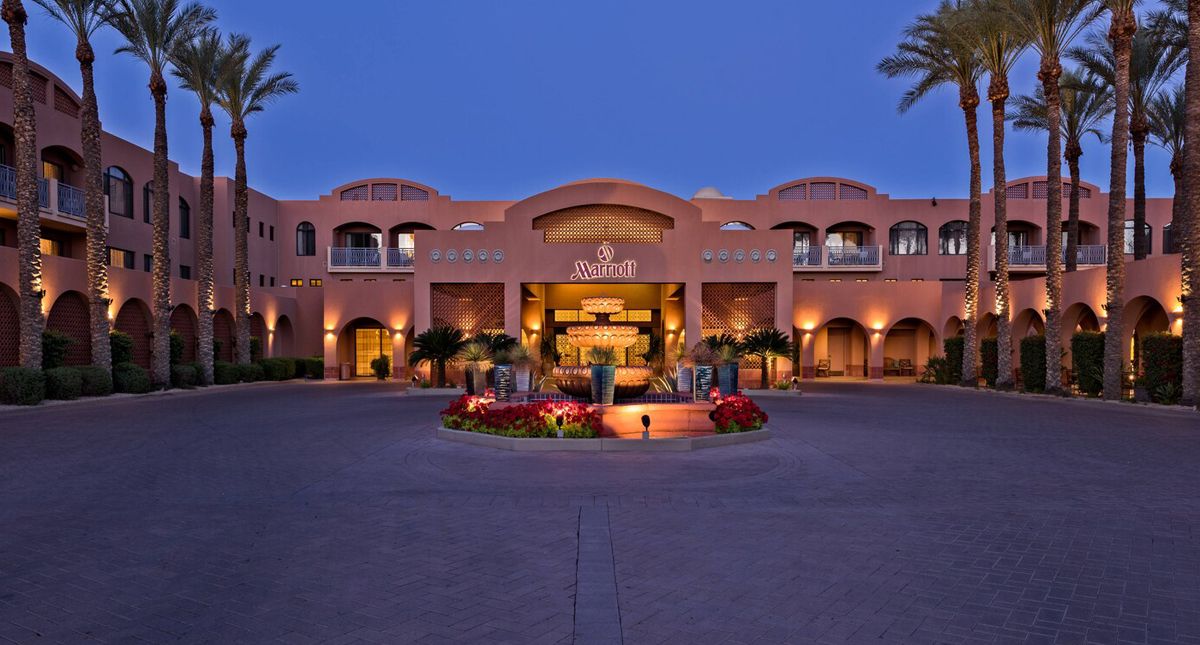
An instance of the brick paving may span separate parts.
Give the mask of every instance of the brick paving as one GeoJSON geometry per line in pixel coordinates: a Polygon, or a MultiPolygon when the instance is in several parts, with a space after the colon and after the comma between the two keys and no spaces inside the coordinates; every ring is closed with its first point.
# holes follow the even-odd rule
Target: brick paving
{"type": "Polygon", "coordinates": [[[589,635],[631,643],[1200,643],[1200,416],[1135,407],[989,395],[923,386],[842,383],[814,385],[801,399],[766,399],[776,437],[767,442],[691,453],[511,453],[434,440],[431,430],[443,401],[400,397],[385,384],[291,384],[0,412],[0,642],[569,643],[589,635]]]}

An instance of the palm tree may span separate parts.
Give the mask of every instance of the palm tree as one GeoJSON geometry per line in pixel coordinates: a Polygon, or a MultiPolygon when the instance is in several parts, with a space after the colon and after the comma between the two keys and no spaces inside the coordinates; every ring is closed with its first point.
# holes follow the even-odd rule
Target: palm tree
{"type": "Polygon", "coordinates": [[[117,53],[127,53],[146,64],[149,70],[149,90],[155,105],[155,122],[153,164],[153,184],[156,188],[153,194],[153,312],[154,322],[152,356],[152,380],[162,387],[170,382],[169,345],[171,304],[170,300],[169,207],[168,144],[166,126],[166,104],[168,87],[165,76],[171,55],[181,43],[192,39],[204,26],[215,18],[215,12],[196,3],[180,4],[180,0],[120,0],[121,4],[112,21],[115,28],[124,36],[126,43],[117,49],[117,53]]]}
{"type": "Polygon", "coordinates": [[[297,92],[300,88],[289,73],[270,73],[279,45],[270,46],[251,57],[249,37],[230,34],[227,45],[232,57],[229,69],[217,88],[217,103],[231,119],[231,136],[234,142],[236,155],[235,188],[235,290],[236,294],[237,362],[250,362],[250,330],[249,265],[247,237],[249,228],[247,174],[245,158],[245,144],[248,134],[245,121],[250,115],[261,112],[273,101],[281,96],[297,92]]]}
{"type": "MultiPolygon", "coordinates": [[[[1145,147],[1151,131],[1147,113],[1150,103],[1175,74],[1183,61],[1179,51],[1153,31],[1142,29],[1133,34],[1130,46],[1128,91],[1129,99],[1129,131],[1134,157],[1134,260],[1144,259],[1149,251],[1146,230],[1145,147]]],[[[1116,66],[1111,39],[1099,34],[1092,34],[1087,40],[1088,47],[1073,48],[1069,55],[1112,89],[1116,81],[1116,66]]]]}
{"type": "Polygon", "coordinates": [[[968,38],[968,44],[976,49],[981,64],[990,76],[988,95],[992,108],[995,257],[996,261],[995,276],[998,356],[996,386],[1001,389],[1012,389],[1013,383],[1012,346],[1008,254],[1006,171],[1005,162],[1005,133],[1006,103],[1010,95],[1009,74],[1029,43],[1015,31],[1007,15],[1001,9],[1001,0],[979,0],[973,6],[972,28],[957,32],[968,38]]]}
{"type": "Polygon", "coordinates": [[[101,148],[101,129],[94,83],[94,68],[95,54],[90,42],[92,35],[112,19],[114,0],[33,0],[53,18],[67,27],[77,39],[76,58],[80,65],[82,84],[81,133],[84,167],[84,204],[87,223],[87,272],[89,293],[92,364],[107,369],[111,368],[108,310],[109,305],[107,231],[106,225],[101,148]]]}
{"type": "Polygon", "coordinates": [[[742,349],[745,354],[758,357],[760,361],[760,378],[761,386],[764,390],[770,387],[769,372],[776,358],[790,356],[792,352],[792,343],[786,334],[779,330],[773,329],[759,329],[748,335],[742,342],[742,349]]]}
{"type": "Polygon", "coordinates": [[[203,144],[196,249],[198,267],[197,284],[200,314],[198,324],[198,353],[205,383],[213,383],[213,316],[215,312],[214,292],[213,247],[214,172],[213,129],[215,123],[211,109],[217,98],[217,88],[230,63],[231,54],[222,44],[219,31],[209,28],[190,41],[181,43],[172,56],[173,73],[181,82],[181,88],[193,92],[201,106],[199,119],[203,135],[203,144]]]}
{"type": "Polygon", "coordinates": [[[970,16],[965,15],[962,1],[943,0],[936,13],[921,15],[903,31],[904,39],[897,47],[897,53],[882,60],[876,68],[888,77],[916,77],[915,83],[904,93],[897,110],[903,114],[932,91],[944,86],[956,86],[959,94],[959,105],[963,112],[966,126],[970,167],[970,198],[968,232],[967,272],[964,293],[964,347],[962,371],[963,384],[973,386],[977,383],[976,368],[978,345],[976,326],[980,277],[981,172],[977,118],[977,109],[980,101],[978,87],[983,69],[976,49],[968,45],[956,34],[969,24],[970,16]]]}
{"type": "Polygon", "coordinates": [[[473,342],[481,343],[490,353],[495,354],[509,351],[520,344],[518,340],[502,332],[496,333],[492,333],[484,331],[479,331],[472,339],[473,342]]]}
{"type": "Polygon", "coordinates": [[[474,340],[465,344],[457,357],[465,366],[468,372],[472,387],[472,393],[481,397],[487,389],[487,372],[492,367],[494,355],[484,342],[474,340]]]}
{"type": "Polygon", "coordinates": [[[1200,194],[1200,145],[1195,145],[1200,139],[1200,0],[1189,0],[1187,7],[1187,67],[1185,85],[1186,123],[1185,140],[1189,142],[1184,153],[1184,185],[1186,189],[1186,223],[1180,235],[1182,253],[1181,262],[1183,321],[1183,357],[1184,361],[1183,398],[1190,405],[1200,407],[1200,296],[1200,194]]]}
{"type": "Polygon", "coordinates": [[[425,362],[432,363],[435,385],[439,388],[445,387],[446,379],[446,364],[457,357],[468,341],[464,333],[459,329],[448,326],[440,326],[428,329],[413,337],[413,344],[414,350],[409,357],[409,364],[414,367],[418,367],[425,362]]]}
{"type": "Polygon", "coordinates": [[[1062,209],[1061,152],[1061,98],[1059,85],[1062,72],[1061,59],[1070,44],[1094,17],[1093,0],[1005,0],[1005,5],[1014,27],[1040,55],[1038,76],[1046,102],[1047,160],[1046,277],[1046,389],[1053,394],[1061,391],[1061,326],[1062,248],[1061,232],[1062,209]]]}
{"type": "Polygon", "coordinates": [[[42,365],[42,338],[45,322],[42,310],[42,300],[45,295],[42,285],[42,268],[40,246],[40,220],[37,177],[36,115],[34,110],[25,37],[25,26],[28,16],[21,0],[4,0],[0,7],[0,15],[8,25],[12,49],[13,69],[13,91],[16,197],[18,216],[19,287],[20,304],[19,325],[19,361],[24,368],[40,369],[42,365]]]}
{"type": "MultiPolygon", "coordinates": [[[[1079,233],[1080,195],[1080,172],[1079,161],[1083,154],[1082,143],[1087,134],[1094,134],[1102,143],[1105,137],[1099,126],[1113,111],[1111,88],[1091,76],[1082,76],[1074,70],[1066,70],[1060,78],[1061,116],[1061,129],[1064,142],[1063,157],[1067,163],[1071,179],[1071,188],[1069,197],[1065,271],[1070,272],[1077,270],[1079,233]]],[[[1035,88],[1034,94],[1016,98],[1015,109],[1010,117],[1016,129],[1041,132],[1047,132],[1045,97],[1041,88],[1035,88]]]]}
{"type": "Polygon", "coordinates": [[[1185,205],[1186,199],[1186,189],[1183,172],[1185,131],[1187,126],[1186,119],[1186,95],[1183,85],[1178,85],[1171,91],[1161,90],[1148,105],[1147,114],[1152,140],[1170,155],[1169,167],[1174,181],[1175,196],[1173,202],[1171,228],[1173,236],[1179,236],[1186,217],[1185,205]]]}

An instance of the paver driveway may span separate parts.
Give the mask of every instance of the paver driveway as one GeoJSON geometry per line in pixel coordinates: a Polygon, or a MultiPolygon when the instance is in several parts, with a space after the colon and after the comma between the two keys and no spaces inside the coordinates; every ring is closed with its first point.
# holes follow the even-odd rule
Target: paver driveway
{"type": "Polygon", "coordinates": [[[846,384],[814,385],[803,398],[765,400],[777,438],[756,444],[684,454],[541,454],[500,452],[432,439],[439,400],[400,397],[390,387],[371,384],[291,384],[0,413],[0,642],[64,642],[486,642],[553,643],[619,634],[626,643],[893,642],[1200,643],[1200,416],[1133,407],[1008,397],[921,386],[846,384]],[[586,622],[612,619],[620,628],[608,632],[586,622]],[[576,588],[589,607],[575,607],[576,588]]]}

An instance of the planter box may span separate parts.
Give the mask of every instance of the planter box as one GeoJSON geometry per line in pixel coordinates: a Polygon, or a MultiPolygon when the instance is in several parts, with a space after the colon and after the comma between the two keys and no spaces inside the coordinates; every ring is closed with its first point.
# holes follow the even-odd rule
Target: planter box
{"type": "Polygon", "coordinates": [[[713,366],[703,365],[697,365],[695,369],[694,396],[694,401],[710,401],[710,390],[714,383],[714,370],[713,366]]]}
{"type": "Polygon", "coordinates": [[[739,366],[735,363],[729,363],[717,367],[717,385],[720,393],[723,397],[738,393],[739,373],[739,366]]]}
{"type": "Polygon", "coordinates": [[[693,391],[694,368],[690,367],[684,367],[680,366],[677,371],[677,391],[680,393],[689,393],[693,391]]]}

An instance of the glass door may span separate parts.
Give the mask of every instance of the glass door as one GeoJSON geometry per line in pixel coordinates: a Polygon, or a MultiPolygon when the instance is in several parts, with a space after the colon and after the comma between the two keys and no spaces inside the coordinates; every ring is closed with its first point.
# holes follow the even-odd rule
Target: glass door
{"type": "Polygon", "coordinates": [[[386,329],[374,328],[367,329],[356,329],[355,334],[355,376],[374,376],[370,364],[372,360],[384,355],[385,349],[391,343],[386,329]]]}

